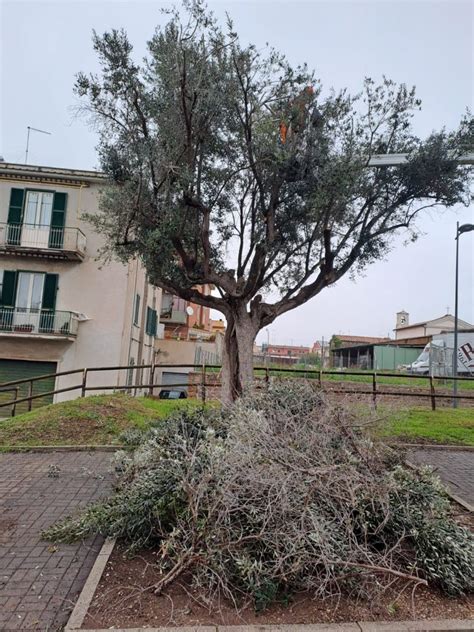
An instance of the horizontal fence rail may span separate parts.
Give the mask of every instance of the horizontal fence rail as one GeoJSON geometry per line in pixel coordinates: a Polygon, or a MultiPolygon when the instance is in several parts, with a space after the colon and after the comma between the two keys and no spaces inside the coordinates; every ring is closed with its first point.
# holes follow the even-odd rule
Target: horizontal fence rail
{"type": "MultiPolygon", "coordinates": [[[[0,383],[0,394],[13,391],[16,397],[5,402],[0,402],[0,409],[11,406],[11,415],[15,416],[18,404],[27,402],[29,412],[32,408],[32,402],[42,398],[73,391],[80,391],[80,396],[84,398],[89,391],[126,391],[135,393],[145,390],[152,397],[155,389],[195,388],[202,401],[206,402],[207,388],[218,388],[222,385],[219,380],[208,381],[209,375],[214,375],[223,368],[219,364],[136,364],[99,367],[89,367],[0,383]],[[195,382],[160,383],[155,381],[156,372],[164,369],[191,370],[201,378],[195,382]],[[130,371],[130,377],[125,384],[112,384],[92,385],[87,383],[90,374],[108,371],[130,371]],[[34,393],[34,385],[44,380],[68,376],[80,374],[80,382],[66,387],[34,393]],[[26,384],[28,388],[26,395],[20,393],[20,388],[26,384]],[[133,381],[134,373],[140,378],[138,382],[133,381]],[[145,380],[144,371],[150,371],[145,380]]],[[[431,402],[431,409],[436,410],[436,400],[474,400],[474,394],[460,393],[455,394],[436,391],[435,383],[443,385],[446,381],[469,382],[474,383],[474,377],[461,376],[446,378],[399,373],[380,373],[374,372],[279,368],[256,366],[253,374],[266,384],[273,377],[282,377],[294,375],[303,378],[315,379],[320,387],[325,387],[326,392],[350,395],[371,395],[373,406],[377,407],[377,399],[381,397],[398,397],[429,398],[431,402]],[[393,390],[380,390],[381,380],[395,378],[426,380],[428,389],[423,392],[403,389],[393,390]],[[361,388],[340,388],[340,384],[347,381],[351,384],[359,383],[361,388]],[[351,382],[350,377],[364,377],[367,381],[351,382]]],[[[392,385],[384,384],[392,389],[392,385]]]]}

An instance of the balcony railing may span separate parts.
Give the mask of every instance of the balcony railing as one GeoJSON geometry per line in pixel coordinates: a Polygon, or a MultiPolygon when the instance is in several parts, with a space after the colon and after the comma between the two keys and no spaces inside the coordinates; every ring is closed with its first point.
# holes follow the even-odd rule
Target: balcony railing
{"type": "Polygon", "coordinates": [[[182,310],[167,308],[162,308],[160,314],[160,322],[165,323],[182,324],[186,324],[187,320],[187,315],[186,311],[182,310]]]}
{"type": "Polygon", "coordinates": [[[0,252],[12,254],[40,254],[56,258],[82,260],[85,254],[86,244],[86,237],[80,229],[69,227],[52,227],[47,225],[23,224],[8,224],[2,223],[0,227],[0,252]]]}
{"type": "Polygon", "coordinates": [[[14,307],[0,307],[0,335],[5,334],[27,336],[51,335],[68,338],[77,336],[78,323],[77,316],[73,312],[14,307]]]}

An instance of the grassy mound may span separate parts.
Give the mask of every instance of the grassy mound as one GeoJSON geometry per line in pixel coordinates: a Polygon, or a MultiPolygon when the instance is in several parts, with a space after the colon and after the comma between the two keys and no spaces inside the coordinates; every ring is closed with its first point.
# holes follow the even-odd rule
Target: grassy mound
{"type": "Polygon", "coordinates": [[[199,405],[197,401],[189,400],[178,400],[174,401],[158,400],[143,397],[135,398],[125,394],[111,394],[94,396],[48,405],[16,417],[0,421],[0,446],[27,446],[32,447],[42,445],[104,445],[121,443],[120,434],[130,429],[147,430],[154,420],[164,417],[177,408],[199,405]]]}

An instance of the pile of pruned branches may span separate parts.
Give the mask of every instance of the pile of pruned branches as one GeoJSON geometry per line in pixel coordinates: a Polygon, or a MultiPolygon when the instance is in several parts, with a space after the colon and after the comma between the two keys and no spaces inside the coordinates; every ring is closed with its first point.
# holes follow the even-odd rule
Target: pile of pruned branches
{"type": "Polygon", "coordinates": [[[354,414],[342,407],[333,407],[311,385],[280,383],[242,398],[227,409],[181,411],[152,429],[133,453],[120,455],[121,481],[116,495],[80,515],[50,529],[45,536],[55,540],[67,540],[98,532],[127,540],[133,550],[146,546],[159,547],[163,579],[149,588],[159,592],[186,571],[203,594],[214,599],[224,596],[237,604],[251,598],[258,609],[285,595],[306,589],[317,597],[357,590],[366,594],[397,582],[414,586],[434,582],[451,594],[462,594],[474,588],[474,537],[450,517],[450,505],[438,480],[428,471],[414,472],[403,469],[389,449],[373,443],[354,414]]]}

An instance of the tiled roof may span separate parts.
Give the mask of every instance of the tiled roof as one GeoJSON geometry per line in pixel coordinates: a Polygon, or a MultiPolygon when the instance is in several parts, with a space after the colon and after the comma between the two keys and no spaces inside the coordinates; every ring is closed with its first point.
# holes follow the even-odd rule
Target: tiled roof
{"type": "Polygon", "coordinates": [[[337,335],[336,338],[342,342],[361,343],[367,343],[372,344],[370,343],[386,342],[391,339],[387,337],[377,337],[363,336],[341,335],[337,335]]]}

